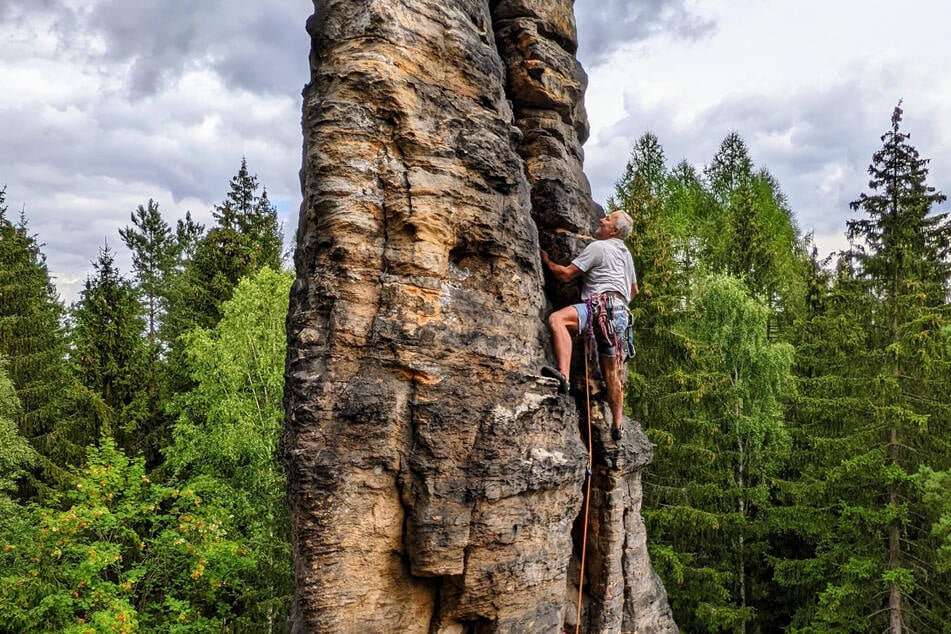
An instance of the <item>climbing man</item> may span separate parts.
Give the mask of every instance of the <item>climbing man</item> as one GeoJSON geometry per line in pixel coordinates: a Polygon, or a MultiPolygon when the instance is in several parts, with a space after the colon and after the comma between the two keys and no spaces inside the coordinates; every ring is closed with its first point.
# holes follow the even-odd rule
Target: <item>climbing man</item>
{"type": "Polygon", "coordinates": [[[623,398],[622,379],[627,348],[626,332],[629,316],[628,303],[639,292],[632,257],[623,240],[630,234],[633,222],[630,216],[622,211],[615,211],[601,219],[593,241],[567,267],[553,262],[545,251],[541,251],[542,261],[559,281],[565,283],[583,275],[584,279],[580,303],[568,306],[554,312],[549,316],[557,367],[545,366],[541,374],[559,379],[561,392],[568,393],[573,334],[580,332],[586,333],[589,349],[597,348],[602,376],[605,382],[607,400],[613,416],[612,438],[619,440],[623,421],[623,398]]]}

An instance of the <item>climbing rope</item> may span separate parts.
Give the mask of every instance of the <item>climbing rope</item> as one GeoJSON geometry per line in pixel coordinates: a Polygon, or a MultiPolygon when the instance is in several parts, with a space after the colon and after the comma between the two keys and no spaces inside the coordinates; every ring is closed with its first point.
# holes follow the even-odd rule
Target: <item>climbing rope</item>
{"type": "Polygon", "coordinates": [[[587,483],[586,487],[582,547],[580,565],[576,623],[575,634],[579,634],[582,611],[582,600],[583,590],[589,515],[593,461],[592,433],[590,397],[589,364],[587,349],[589,342],[585,341],[586,352],[585,357],[585,376],[588,442],[588,463],[586,471],[586,477],[587,483]]]}

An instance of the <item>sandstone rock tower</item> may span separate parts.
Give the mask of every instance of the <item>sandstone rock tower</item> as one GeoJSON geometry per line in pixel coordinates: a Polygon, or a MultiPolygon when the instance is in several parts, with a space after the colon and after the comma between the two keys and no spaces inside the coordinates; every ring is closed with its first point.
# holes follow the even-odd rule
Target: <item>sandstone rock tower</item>
{"type": "MultiPolygon", "coordinates": [[[[549,346],[545,315],[567,290],[546,288],[539,258],[540,245],[561,254],[576,250],[599,216],[582,169],[582,144],[588,129],[582,104],[585,77],[575,58],[576,36],[571,0],[317,0],[307,28],[312,38],[311,78],[304,92],[303,192],[288,329],[285,432],[280,453],[288,469],[297,587],[291,629],[296,632],[383,632],[433,634],[559,632],[574,627],[587,451],[583,408],[536,375],[549,346]]],[[[599,405],[593,413],[595,457],[582,632],[675,632],[663,590],[649,566],[640,514],[640,470],[649,460],[649,444],[631,421],[621,442],[600,441],[606,428],[599,405]]]]}

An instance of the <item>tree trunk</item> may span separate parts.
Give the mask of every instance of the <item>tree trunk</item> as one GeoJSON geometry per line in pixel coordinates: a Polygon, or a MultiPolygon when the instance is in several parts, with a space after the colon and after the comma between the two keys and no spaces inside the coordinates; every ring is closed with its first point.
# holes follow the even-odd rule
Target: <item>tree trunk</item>
{"type": "MultiPolygon", "coordinates": [[[[891,634],[902,634],[902,594],[898,583],[892,582],[889,587],[889,630],[891,634]]],[[[888,528],[888,543],[889,547],[888,568],[892,570],[901,567],[901,555],[900,528],[898,519],[893,519],[888,528]]],[[[890,464],[898,464],[898,448],[897,429],[889,429],[889,440],[888,451],[890,464]]],[[[900,503],[900,492],[897,484],[890,484],[889,489],[889,504],[896,509],[900,503]]]]}

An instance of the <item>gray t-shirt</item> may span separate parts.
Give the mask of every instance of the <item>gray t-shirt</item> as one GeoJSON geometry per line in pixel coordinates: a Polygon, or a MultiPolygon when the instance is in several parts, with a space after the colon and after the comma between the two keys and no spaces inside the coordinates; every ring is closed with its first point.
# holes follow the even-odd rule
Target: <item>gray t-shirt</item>
{"type": "Polygon", "coordinates": [[[619,292],[629,303],[632,284],[636,283],[636,273],[631,255],[624,242],[617,238],[594,240],[571,262],[586,274],[582,291],[582,300],[591,296],[609,291],[619,292]]]}

